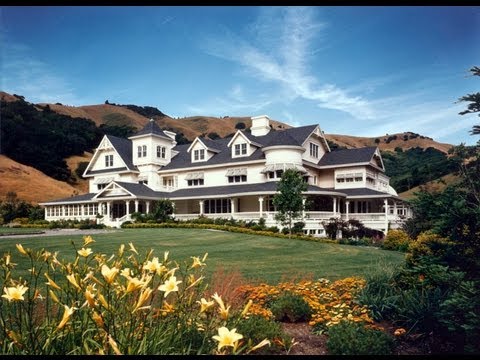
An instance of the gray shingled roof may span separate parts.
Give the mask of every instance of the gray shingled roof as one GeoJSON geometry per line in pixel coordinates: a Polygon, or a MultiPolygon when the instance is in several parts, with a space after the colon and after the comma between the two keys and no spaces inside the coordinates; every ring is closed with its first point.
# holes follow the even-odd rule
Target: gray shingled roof
{"type": "Polygon", "coordinates": [[[332,151],[324,155],[318,164],[320,166],[328,166],[349,164],[356,163],[369,163],[375,153],[376,147],[363,147],[365,148],[345,149],[332,151]]]}
{"type": "MultiPolygon", "coordinates": [[[[209,187],[199,187],[180,189],[168,194],[167,197],[175,201],[175,198],[192,197],[219,196],[228,196],[234,194],[254,193],[275,192],[277,191],[277,181],[268,181],[270,182],[249,184],[232,185],[209,187]]],[[[307,192],[328,192],[343,193],[343,191],[338,191],[331,189],[322,188],[308,184],[307,192]]]]}
{"type": "Polygon", "coordinates": [[[116,181],[114,182],[133,194],[138,197],[150,197],[163,198],[168,197],[169,193],[163,192],[155,191],[143,184],[136,183],[132,183],[116,181]]]}
{"type": "Polygon", "coordinates": [[[132,144],[131,140],[125,139],[110,135],[106,135],[109,140],[119,155],[125,163],[129,170],[137,170],[133,164],[132,149],[132,144]]]}
{"type": "MultiPolygon", "coordinates": [[[[170,162],[160,170],[182,169],[194,166],[200,166],[239,162],[265,159],[264,153],[258,148],[249,157],[238,157],[232,158],[231,148],[227,146],[232,137],[213,140],[200,138],[208,147],[210,147],[221,151],[213,155],[208,161],[191,163],[191,154],[186,151],[191,144],[178,145],[173,149],[179,152],[170,162]]],[[[294,145],[301,146],[306,139],[318,125],[310,125],[296,128],[291,128],[284,130],[271,130],[266,136],[254,136],[248,131],[241,132],[250,140],[263,146],[282,145],[294,145]]]]}
{"type": "Polygon", "coordinates": [[[136,136],[149,134],[153,134],[158,135],[162,137],[164,137],[168,139],[172,139],[167,135],[165,134],[163,130],[159,127],[153,119],[152,119],[144,126],[145,127],[133,135],[131,136],[136,136]]]}
{"type": "Polygon", "coordinates": [[[394,196],[391,194],[382,192],[367,188],[356,188],[352,189],[347,189],[337,190],[347,195],[347,197],[350,196],[384,196],[388,197],[394,196]]]}
{"type": "Polygon", "coordinates": [[[85,194],[59,199],[43,202],[48,204],[53,203],[58,203],[77,202],[85,202],[90,200],[97,194],[95,193],[89,193],[85,194]]]}

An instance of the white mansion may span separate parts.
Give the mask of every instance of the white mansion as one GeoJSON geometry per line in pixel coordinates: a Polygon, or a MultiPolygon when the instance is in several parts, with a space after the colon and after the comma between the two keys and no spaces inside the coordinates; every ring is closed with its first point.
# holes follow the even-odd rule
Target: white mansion
{"type": "Polygon", "coordinates": [[[301,172],[308,183],[308,190],[303,194],[310,202],[309,210],[303,213],[302,219],[305,223],[304,233],[320,236],[326,235],[321,222],[334,218],[359,220],[367,227],[387,232],[389,228],[398,228],[410,214],[410,210],[390,185],[378,147],[369,147],[331,151],[322,131],[318,125],[305,126],[280,130],[272,130],[267,116],[252,117],[252,125],[250,130],[239,130],[231,137],[214,140],[197,137],[191,144],[177,145],[174,133],[163,130],[152,120],[140,131],[127,140],[106,134],[101,141],[83,175],[89,179],[89,193],[44,203],[46,220],[71,219],[92,219],[109,226],[119,227],[122,223],[130,219],[133,212],[150,213],[157,199],[171,199],[175,207],[174,218],[182,220],[196,218],[200,216],[255,220],[264,218],[267,226],[279,225],[274,220],[275,210],[272,201],[279,180],[284,170],[293,168],[301,172]]]}

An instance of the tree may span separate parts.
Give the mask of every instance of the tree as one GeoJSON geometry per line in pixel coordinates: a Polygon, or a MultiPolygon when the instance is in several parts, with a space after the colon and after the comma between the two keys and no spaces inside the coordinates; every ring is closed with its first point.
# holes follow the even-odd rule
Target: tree
{"type": "MultiPolygon", "coordinates": [[[[459,113],[461,115],[480,112],[480,92],[472,94],[468,94],[459,98],[457,102],[470,102],[467,107],[467,109],[459,113]]],[[[469,70],[472,74],[472,76],[480,76],[480,67],[475,66],[469,70]]],[[[471,135],[480,135],[480,125],[474,125],[471,131],[471,135]]]]}
{"type": "Polygon", "coordinates": [[[166,222],[167,220],[171,219],[171,215],[173,214],[174,208],[173,202],[167,199],[162,199],[158,201],[157,202],[152,214],[154,217],[155,221],[156,221],[160,223],[166,222]]]}
{"type": "Polygon", "coordinates": [[[305,206],[302,193],[307,190],[307,185],[300,173],[293,169],[286,169],[283,173],[281,178],[277,186],[277,192],[273,199],[273,203],[276,208],[277,212],[275,219],[280,222],[283,226],[287,226],[289,230],[289,237],[291,236],[292,232],[293,223],[295,219],[299,218],[302,212],[305,208],[305,206]]]}

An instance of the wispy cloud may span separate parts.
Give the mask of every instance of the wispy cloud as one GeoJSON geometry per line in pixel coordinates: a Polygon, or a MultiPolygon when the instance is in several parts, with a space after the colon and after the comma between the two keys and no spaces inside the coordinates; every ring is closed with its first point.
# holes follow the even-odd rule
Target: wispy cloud
{"type": "Polygon", "coordinates": [[[83,105],[82,101],[75,93],[75,89],[69,84],[67,80],[56,72],[53,66],[42,61],[37,58],[31,53],[31,49],[22,44],[14,43],[9,42],[3,33],[0,37],[2,44],[2,69],[1,86],[3,90],[11,93],[15,93],[26,97],[30,101],[36,103],[41,103],[45,102],[50,103],[60,102],[71,105],[83,105]]]}
{"type": "MultiPolygon", "coordinates": [[[[314,20],[313,8],[295,7],[286,8],[271,8],[264,10],[256,23],[250,26],[250,31],[255,37],[249,42],[232,33],[227,32],[225,37],[207,39],[204,43],[204,50],[211,55],[229,60],[239,64],[253,77],[262,81],[273,82],[282,86],[284,91],[277,94],[288,94],[289,100],[299,98],[314,101],[319,107],[338,110],[345,112],[356,118],[369,119],[374,117],[374,110],[368,100],[360,96],[351,95],[348,91],[334,84],[326,83],[322,84],[311,72],[309,68],[309,61],[313,53],[320,51],[317,45],[313,47],[314,40],[321,36],[326,24],[314,20]]],[[[284,99],[275,99],[281,101],[284,99]]]]}

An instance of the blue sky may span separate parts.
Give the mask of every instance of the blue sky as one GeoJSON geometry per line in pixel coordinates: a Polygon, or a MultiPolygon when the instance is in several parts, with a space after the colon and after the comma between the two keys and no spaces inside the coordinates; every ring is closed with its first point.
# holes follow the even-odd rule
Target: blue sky
{"type": "Polygon", "coordinates": [[[104,103],[106,99],[116,103],[154,106],[172,117],[199,115],[224,116],[253,116],[265,114],[269,117],[295,126],[317,124],[327,133],[346,134],[356,136],[375,136],[410,131],[431,137],[440,142],[474,144],[479,138],[468,133],[472,126],[480,123],[478,115],[457,115],[467,105],[454,103],[462,95],[480,91],[480,79],[471,76],[467,69],[480,65],[480,7],[392,7],[388,6],[254,7],[131,7],[0,7],[1,90],[25,96],[27,101],[59,103],[78,106],[104,103]]]}

